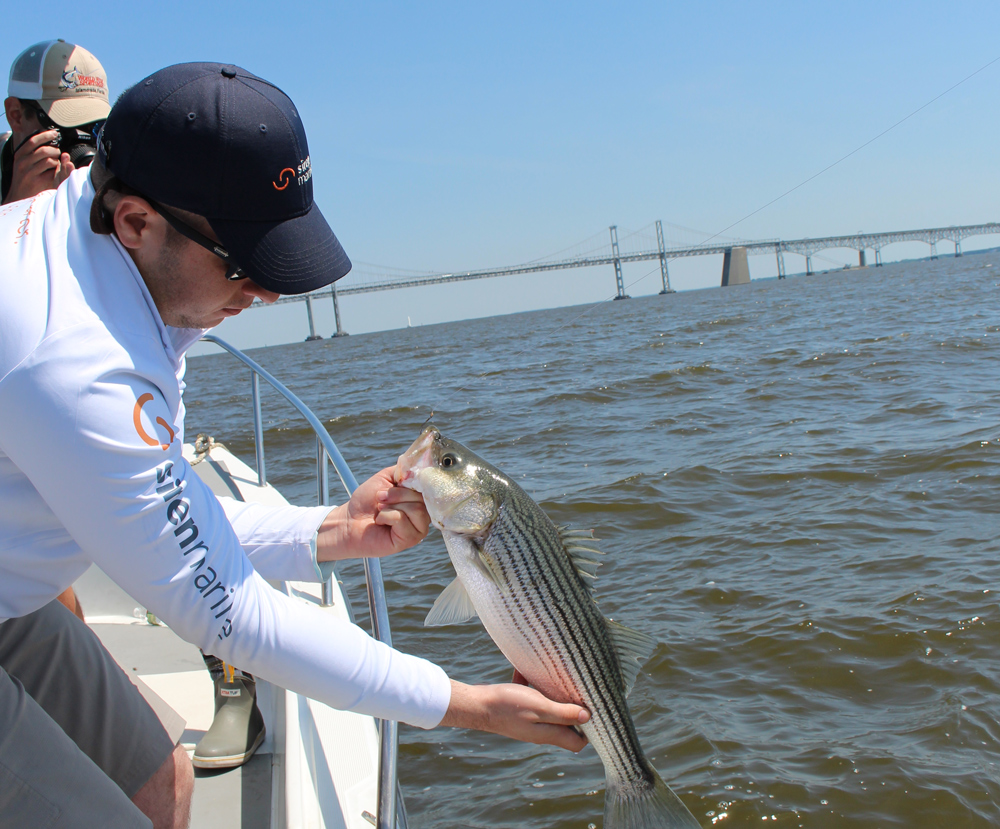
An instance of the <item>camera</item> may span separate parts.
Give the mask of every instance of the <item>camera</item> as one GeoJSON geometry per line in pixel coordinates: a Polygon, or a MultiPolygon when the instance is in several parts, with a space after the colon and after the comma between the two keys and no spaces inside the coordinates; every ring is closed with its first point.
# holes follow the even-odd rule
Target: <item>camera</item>
{"type": "Polygon", "coordinates": [[[76,169],[89,165],[97,154],[97,136],[104,121],[99,121],[91,124],[87,124],[76,127],[52,127],[59,131],[59,137],[51,142],[52,146],[58,147],[60,151],[68,154],[76,169]]]}
{"type": "Polygon", "coordinates": [[[97,138],[104,123],[103,119],[73,127],[64,127],[57,124],[34,102],[22,101],[22,103],[32,108],[35,116],[42,130],[57,130],[60,135],[50,143],[53,147],[58,147],[60,151],[68,154],[76,169],[90,165],[97,153],[97,138]]]}

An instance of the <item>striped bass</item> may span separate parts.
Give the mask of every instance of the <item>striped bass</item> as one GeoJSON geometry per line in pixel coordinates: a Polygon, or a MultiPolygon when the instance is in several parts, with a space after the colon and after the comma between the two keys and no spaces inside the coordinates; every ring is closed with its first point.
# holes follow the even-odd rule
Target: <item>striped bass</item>
{"type": "Polygon", "coordinates": [[[398,462],[399,484],[421,492],[433,524],[441,531],[458,577],[438,597],[425,621],[425,626],[461,623],[478,616],[501,651],[532,686],[554,701],[575,703],[588,709],[592,718],[580,728],[603,761],[606,777],[604,829],[698,829],[699,823],[655,771],[643,753],[625,700],[641,666],[656,645],[650,637],[601,616],[591,591],[600,553],[586,546],[587,534],[557,527],[514,481],[460,444],[443,437],[434,426],[427,426],[398,462]]]}

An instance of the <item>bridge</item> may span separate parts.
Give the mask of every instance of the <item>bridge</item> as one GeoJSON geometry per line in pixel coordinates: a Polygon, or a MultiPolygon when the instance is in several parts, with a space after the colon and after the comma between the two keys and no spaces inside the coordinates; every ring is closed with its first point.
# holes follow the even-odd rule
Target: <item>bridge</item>
{"type": "MultiPolygon", "coordinates": [[[[866,267],[866,250],[874,251],[874,266],[882,266],[881,250],[893,243],[919,241],[929,245],[931,259],[938,256],[937,243],[944,241],[954,243],[954,256],[962,256],[961,242],[966,238],[981,235],[1000,234],[1000,223],[984,224],[786,240],[775,239],[757,240],[725,239],[698,244],[667,244],[662,222],[657,220],[655,224],[619,239],[617,226],[610,226],[608,236],[601,233],[579,243],[571,256],[564,251],[552,257],[513,266],[449,273],[409,272],[362,264],[334,285],[307,294],[281,297],[275,304],[302,302],[306,304],[310,340],[321,339],[315,332],[312,304],[315,300],[333,299],[337,331],[332,336],[344,336],[338,298],[343,296],[523,274],[587,267],[613,266],[616,280],[616,300],[627,299],[621,267],[626,263],[659,260],[663,294],[673,293],[669,280],[668,261],[687,257],[724,254],[723,285],[750,280],[745,255],[775,254],[778,278],[785,278],[785,252],[805,256],[806,274],[814,274],[812,258],[823,250],[841,248],[858,251],[860,267],[866,267]],[[743,257],[743,279],[729,280],[730,261],[739,262],[739,257],[733,257],[734,250],[743,257]]],[[[688,228],[671,225],[677,231],[699,233],[688,228]]],[[[263,306],[258,300],[252,307],[263,306]]]]}

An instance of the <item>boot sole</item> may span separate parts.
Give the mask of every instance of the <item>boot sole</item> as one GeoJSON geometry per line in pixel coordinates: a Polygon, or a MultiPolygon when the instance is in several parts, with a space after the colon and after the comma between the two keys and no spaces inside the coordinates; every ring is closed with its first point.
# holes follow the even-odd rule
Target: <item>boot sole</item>
{"type": "Polygon", "coordinates": [[[266,726],[262,728],[254,742],[246,752],[239,754],[214,757],[202,757],[195,754],[192,758],[192,765],[197,768],[206,769],[216,769],[237,767],[246,763],[257,750],[263,741],[266,734],[266,726]]]}

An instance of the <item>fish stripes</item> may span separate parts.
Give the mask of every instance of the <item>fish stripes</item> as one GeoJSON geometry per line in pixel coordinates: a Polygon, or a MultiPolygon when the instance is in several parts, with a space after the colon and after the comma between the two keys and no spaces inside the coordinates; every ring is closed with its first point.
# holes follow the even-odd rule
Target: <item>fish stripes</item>
{"type": "MultiPolygon", "coordinates": [[[[584,730],[593,742],[607,753],[617,773],[624,778],[634,775],[645,775],[645,764],[625,701],[619,658],[609,643],[604,621],[558,538],[558,533],[538,526],[539,522],[516,502],[501,506],[493,531],[496,545],[507,550],[511,569],[505,573],[507,583],[520,592],[519,611],[524,613],[526,603],[531,617],[547,619],[546,633],[555,641],[562,638],[557,632],[560,628],[568,638],[564,655],[571,665],[582,690],[581,702],[593,712],[599,712],[584,730]],[[608,733],[624,731],[630,739],[624,742],[608,739],[608,733]],[[529,578],[518,577],[520,568],[528,569],[529,578]],[[526,588],[530,585],[536,589],[531,593],[526,588]],[[601,719],[611,719],[606,725],[601,719]]],[[[521,493],[511,492],[509,496],[513,499],[521,493]]],[[[496,557],[502,568],[505,559],[496,557]]]]}
{"type": "MultiPolygon", "coordinates": [[[[645,758],[626,702],[627,686],[634,680],[640,659],[653,647],[649,638],[614,623],[614,632],[598,609],[592,591],[599,553],[580,544],[580,534],[557,528],[542,510],[515,482],[458,443],[445,439],[430,425],[400,459],[401,484],[422,492],[433,524],[441,530],[460,581],[475,611],[502,652],[531,685],[553,700],[584,705],[592,718],[580,727],[603,761],[607,780],[604,829],[697,829],[698,823],[645,758]]],[[[432,623],[442,623],[440,613],[432,623]]]]}

